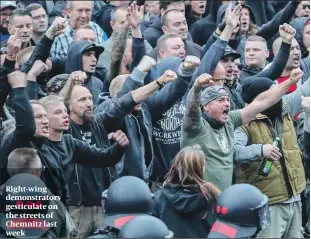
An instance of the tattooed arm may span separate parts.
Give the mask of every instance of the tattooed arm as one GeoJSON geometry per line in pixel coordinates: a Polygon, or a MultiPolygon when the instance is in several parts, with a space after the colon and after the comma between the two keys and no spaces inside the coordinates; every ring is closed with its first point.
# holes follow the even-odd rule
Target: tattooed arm
{"type": "Polygon", "coordinates": [[[116,37],[112,48],[111,57],[111,63],[108,77],[109,85],[111,81],[120,74],[121,74],[121,68],[123,56],[125,52],[127,42],[127,38],[129,29],[127,26],[127,28],[119,33],[118,33],[116,37]]]}
{"type": "Polygon", "coordinates": [[[202,88],[194,84],[190,91],[189,91],[187,99],[186,110],[183,121],[183,130],[187,132],[188,134],[191,133],[198,132],[200,129],[202,125],[201,117],[200,100],[201,96],[202,88]]]}

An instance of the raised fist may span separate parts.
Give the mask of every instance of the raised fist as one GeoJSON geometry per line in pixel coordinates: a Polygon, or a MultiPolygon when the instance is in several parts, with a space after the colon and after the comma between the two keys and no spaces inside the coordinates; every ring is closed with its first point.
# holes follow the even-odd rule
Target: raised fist
{"type": "Polygon", "coordinates": [[[156,61],[152,58],[146,55],[145,55],[140,62],[137,67],[140,71],[144,72],[148,72],[152,67],[156,65],[156,61]]]}
{"type": "Polygon", "coordinates": [[[213,77],[210,75],[206,73],[204,73],[197,77],[194,84],[195,84],[195,86],[202,88],[207,88],[205,87],[213,86],[215,84],[213,80],[213,77]]]}
{"type": "Polygon", "coordinates": [[[84,84],[87,78],[87,76],[85,72],[81,71],[75,71],[74,73],[73,71],[69,77],[69,81],[71,81],[73,85],[80,85],[84,84]]]}
{"type": "Polygon", "coordinates": [[[36,60],[28,74],[29,75],[33,76],[33,77],[37,78],[41,73],[49,71],[48,70],[48,66],[40,60],[36,60]]]}
{"type": "Polygon", "coordinates": [[[55,18],[52,24],[49,28],[46,33],[46,36],[51,39],[55,38],[54,37],[65,33],[66,25],[67,27],[66,19],[58,16],[58,17],[55,18]]]}
{"type": "Polygon", "coordinates": [[[289,44],[293,43],[292,42],[292,40],[295,36],[296,32],[295,28],[294,28],[288,24],[286,23],[284,24],[279,26],[279,32],[281,37],[283,41],[289,44]]]}
{"type": "Polygon", "coordinates": [[[27,86],[27,82],[26,73],[19,71],[15,71],[7,75],[8,78],[8,81],[12,88],[26,87],[27,86]]]}
{"type": "Polygon", "coordinates": [[[157,80],[160,84],[165,84],[169,82],[174,81],[177,79],[177,75],[174,71],[170,70],[166,70],[162,76],[157,80]]]}
{"type": "Polygon", "coordinates": [[[297,83],[304,74],[300,68],[295,68],[297,69],[293,69],[291,72],[289,80],[290,80],[291,84],[293,84],[297,83]]]}
{"type": "Polygon", "coordinates": [[[200,65],[200,59],[198,57],[194,56],[186,56],[186,57],[183,64],[184,68],[189,69],[194,69],[200,65]]]}

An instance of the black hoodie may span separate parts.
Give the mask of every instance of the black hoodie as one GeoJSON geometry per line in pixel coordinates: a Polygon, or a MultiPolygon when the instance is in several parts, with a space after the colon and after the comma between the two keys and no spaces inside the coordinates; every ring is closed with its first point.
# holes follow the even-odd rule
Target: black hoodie
{"type": "Polygon", "coordinates": [[[212,203],[208,202],[196,186],[186,187],[179,185],[170,184],[165,186],[155,194],[153,210],[153,215],[159,218],[167,225],[170,230],[174,232],[174,237],[185,238],[206,238],[216,218],[212,213],[212,203]]]}
{"type": "MultiPolygon", "coordinates": [[[[82,56],[85,50],[93,44],[93,43],[90,42],[85,40],[80,40],[82,41],[77,41],[70,44],[68,51],[68,53],[66,65],[66,73],[70,74],[75,71],[83,71],[82,58],[82,56]]],[[[96,105],[98,97],[100,93],[104,92],[104,86],[102,81],[92,75],[88,75],[88,78],[84,85],[89,89],[93,97],[94,106],[95,105],[96,105]]],[[[96,57],[98,61],[99,55],[96,56],[96,57]]]]}

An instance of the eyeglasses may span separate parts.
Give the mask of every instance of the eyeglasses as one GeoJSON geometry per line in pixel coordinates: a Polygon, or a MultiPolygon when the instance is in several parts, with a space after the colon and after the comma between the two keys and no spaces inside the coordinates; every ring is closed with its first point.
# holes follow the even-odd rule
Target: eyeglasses
{"type": "Polygon", "coordinates": [[[304,9],[308,8],[309,9],[310,9],[310,5],[308,4],[303,4],[302,7],[304,9]]]}
{"type": "Polygon", "coordinates": [[[37,169],[34,170],[33,173],[38,172],[40,172],[45,171],[46,167],[47,166],[42,165],[41,168],[37,169]]]}

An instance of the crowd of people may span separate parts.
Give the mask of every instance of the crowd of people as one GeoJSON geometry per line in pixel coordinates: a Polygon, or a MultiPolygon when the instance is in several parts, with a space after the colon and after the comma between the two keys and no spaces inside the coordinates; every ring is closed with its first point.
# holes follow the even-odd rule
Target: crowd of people
{"type": "MultiPolygon", "coordinates": [[[[120,1],[21,0],[0,2],[0,195],[1,237],[12,237],[12,230],[25,228],[27,236],[33,238],[116,238],[237,238],[248,237],[271,238],[301,238],[310,236],[310,123],[310,2],[303,0],[189,0],[120,1]],[[5,189],[18,186],[29,187],[47,187],[49,196],[59,198],[46,201],[50,205],[56,205],[59,210],[39,210],[34,213],[57,215],[45,228],[26,227],[29,219],[17,219],[11,223],[23,223],[24,227],[8,226],[6,205],[28,203],[27,200],[8,200],[13,194],[5,189]]],[[[14,196],[27,197],[29,192],[14,192],[14,196]]],[[[26,210],[16,209],[14,213],[21,216],[26,210]]],[[[30,196],[47,196],[41,191],[30,196]]]]}

